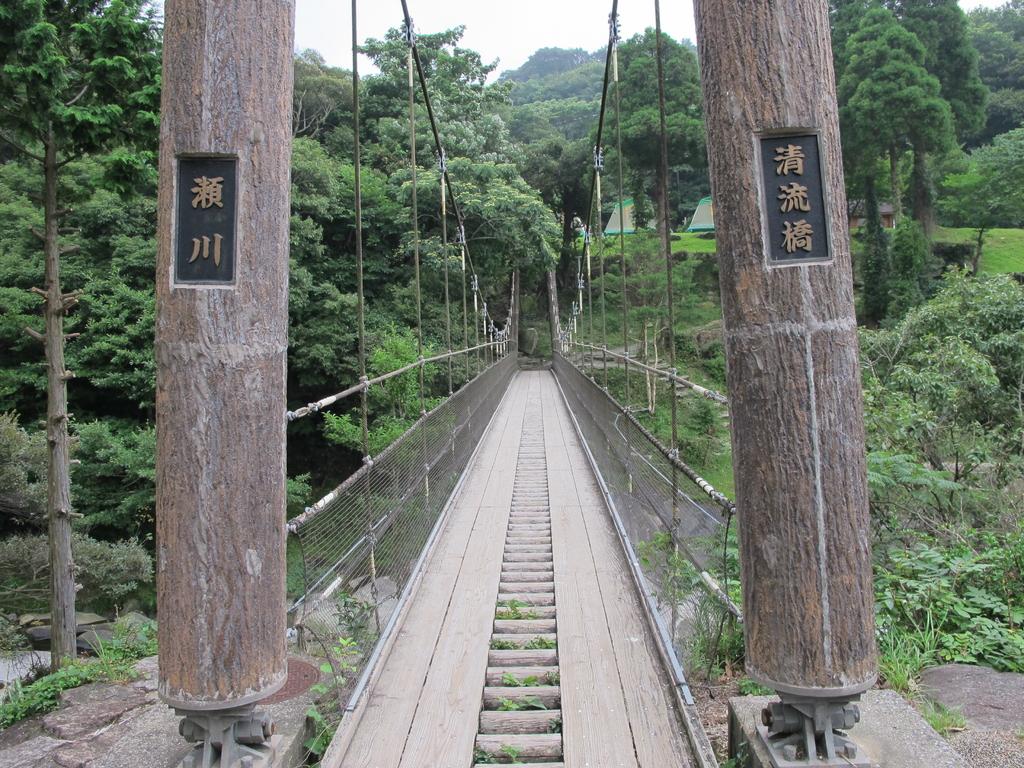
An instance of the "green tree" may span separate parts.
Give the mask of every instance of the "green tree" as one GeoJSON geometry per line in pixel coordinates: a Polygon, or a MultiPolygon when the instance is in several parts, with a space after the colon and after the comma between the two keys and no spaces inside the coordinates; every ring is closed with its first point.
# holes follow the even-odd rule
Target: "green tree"
{"type": "Polygon", "coordinates": [[[957,0],[888,0],[903,25],[919,39],[925,50],[924,66],[941,83],[941,95],[950,105],[958,138],[965,139],[980,129],[984,123],[984,112],[987,90],[979,75],[978,54],[971,40],[967,19],[957,0]]]}
{"type": "Polygon", "coordinates": [[[901,26],[891,11],[875,6],[863,16],[856,31],[847,41],[846,50],[847,63],[839,86],[840,114],[846,153],[855,167],[872,169],[877,156],[888,155],[890,166],[890,191],[898,219],[902,211],[902,195],[899,181],[898,158],[908,145],[914,148],[915,156],[946,148],[952,140],[952,120],[949,106],[940,95],[941,83],[924,68],[925,50],[916,37],[901,26]]]}
{"type": "Polygon", "coordinates": [[[352,82],[350,73],[342,69],[328,66],[320,54],[311,50],[304,50],[295,57],[294,65],[293,112],[293,135],[313,138],[330,143],[339,155],[350,156],[353,137],[351,125],[352,82]]]}
{"type": "Polygon", "coordinates": [[[20,524],[38,525],[43,521],[46,499],[46,445],[41,433],[29,433],[20,427],[15,415],[0,413],[0,511],[6,520],[20,524]]]}
{"type": "MultiPolygon", "coordinates": [[[[654,182],[651,189],[656,215],[660,209],[660,185],[656,177],[659,164],[660,131],[655,31],[649,28],[642,34],[636,35],[620,45],[620,73],[622,92],[622,126],[623,152],[630,168],[637,172],[650,173],[654,182]]],[[[683,173],[706,178],[706,158],[698,66],[694,48],[662,34],[666,99],[666,122],[669,145],[669,165],[683,173]]],[[[658,226],[670,226],[672,222],[662,223],[659,217],[658,226]]],[[[667,207],[670,212],[680,206],[671,204],[667,207]]],[[[695,205],[700,194],[695,199],[686,203],[695,205]]]]}
{"type": "Polygon", "coordinates": [[[979,55],[979,75],[991,92],[986,111],[986,121],[984,129],[973,137],[973,144],[986,144],[995,136],[1024,125],[1024,0],[1010,0],[998,8],[976,7],[968,16],[971,39],[979,55]]]}
{"type": "MultiPolygon", "coordinates": [[[[46,345],[48,406],[47,435],[49,450],[48,512],[52,561],[53,668],[75,655],[74,580],[71,551],[69,451],[66,382],[71,376],[65,367],[63,317],[78,297],[61,292],[60,257],[67,249],[60,244],[61,211],[58,196],[59,171],[71,161],[87,153],[152,141],[156,133],[160,59],[158,32],[153,13],[141,0],[45,2],[41,0],[10,0],[0,10],[0,139],[23,156],[39,163],[42,171],[43,230],[38,233],[45,255],[45,334],[30,332],[46,345]]],[[[129,172],[143,162],[136,154],[122,150],[112,171],[129,172]]]]}
{"type": "Polygon", "coordinates": [[[1019,227],[1024,225],[1024,127],[995,138],[994,144],[976,148],[969,157],[967,169],[962,172],[948,175],[943,182],[944,194],[940,206],[950,225],[974,228],[976,235],[972,272],[978,274],[986,232],[993,227],[1019,227]]]}
{"type": "MultiPolygon", "coordinates": [[[[957,0],[889,0],[904,27],[914,34],[925,48],[924,67],[941,83],[940,95],[950,106],[957,138],[964,141],[982,129],[985,121],[985,104],[989,91],[981,81],[978,70],[978,55],[970,39],[966,17],[957,0]]],[[[934,193],[927,154],[942,148],[927,140],[922,132],[914,143],[914,168],[912,178],[914,216],[930,235],[934,227],[934,193]]]]}
{"type": "Polygon", "coordinates": [[[921,303],[924,297],[922,286],[929,253],[929,246],[922,227],[915,221],[906,218],[898,224],[894,233],[891,254],[891,276],[889,282],[889,304],[886,315],[893,317],[902,317],[908,310],[921,303]]]}

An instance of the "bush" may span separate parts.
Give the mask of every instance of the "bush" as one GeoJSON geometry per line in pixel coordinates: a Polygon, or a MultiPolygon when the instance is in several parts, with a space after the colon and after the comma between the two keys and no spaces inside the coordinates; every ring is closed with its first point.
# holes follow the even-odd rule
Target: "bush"
{"type": "MultiPolygon", "coordinates": [[[[83,586],[76,599],[79,607],[105,612],[119,606],[141,585],[150,583],[153,579],[153,560],[140,543],[133,541],[111,543],[98,541],[77,532],[71,537],[76,581],[83,586]]],[[[21,535],[0,541],[0,611],[45,612],[48,608],[49,584],[48,545],[46,535],[21,535]]]]}
{"type": "Polygon", "coordinates": [[[40,525],[44,517],[46,498],[47,461],[45,435],[41,432],[30,433],[19,426],[16,415],[0,413],[0,516],[19,524],[40,525]]]}
{"type": "MultiPolygon", "coordinates": [[[[878,623],[883,659],[890,658],[888,664],[912,656],[919,658],[918,669],[933,663],[955,662],[987,665],[1002,671],[1024,672],[1024,604],[1020,601],[1024,590],[1024,533],[1019,531],[1010,535],[983,534],[973,548],[965,544],[944,547],[922,544],[911,550],[895,550],[889,553],[889,562],[876,569],[876,588],[878,623]]],[[[886,676],[896,678],[913,677],[915,673],[903,674],[895,671],[886,676]]]]}

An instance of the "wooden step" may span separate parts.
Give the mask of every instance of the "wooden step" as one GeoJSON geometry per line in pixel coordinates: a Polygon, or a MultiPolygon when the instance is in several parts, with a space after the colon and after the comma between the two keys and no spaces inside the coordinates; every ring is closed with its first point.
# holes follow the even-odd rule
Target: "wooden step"
{"type": "Polygon", "coordinates": [[[511,634],[535,634],[554,633],[556,629],[556,619],[541,619],[496,619],[493,624],[494,635],[511,634]]]}
{"type": "Polygon", "coordinates": [[[501,581],[521,582],[519,583],[532,582],[549,582],[553,581],[554,572],[550,570],[546,571],[515,571],[507,572],[503,569],[501,576],[501,581]]]}
{"type": "MultiPolygon", "coordinates": [[[[556,618],[556,606],[529,606],[523,605],[518,607],[520,613],[525,614],[523,618],[552,619],[556,618]]],[[[507,615],[511,610],[508,605],[496,605],[495,614],[495,619],[506,619],[511,618],[507,615]]]]}
{"type": "Polygon", "coordinates": [[[538,682],[550,685],[552,676],[559,676],[559,669],[557,665],[550,665],[546,666],[492,666],[487,668],[486,675],[486,684],[492,686],[506,686],[505,678],[508,674],[520,682],[530,678],[535,678],[538,682]]]}
{"type": "Polygon", "coordinates": [[[494,711],[481,711],[479,723],[479,734],[534,734],[557,733],[561,727],[561,711],[556,708],[546,710],[494,711]]]}
{"type": "Polygon", "coordinates": [[[551,555],[546,553],[509,553],[503,557],[506,562],[551,562],[551,555]]]}
{"type": "Polygon", "coordinates": [[[522,546],[552,546],[552,541],[550,536],[528,536],[506,535],[505,545],[522,546]]]}
{"type": "Polygon", "coordinates": [[[551,544],[529,544],[507,543],[504,549],[504,554],[521,554],[526,553],[545,554],[549,554],[553,551],[551,544]]]}
{"type": "Polygon", "coordinates": [[[540,571],[551,570],[550,560],[546,562],[542,561],[532,562],[506,561],[502,565],[502,571],[512,573],[535,572],[540,571]]]}
{"type": "Polygon", "coordinates": [[[551,642],[556,642],[556,635],[552,633],[494,633],[491,638],[492,642],[513,643],[520,649],[532,641],[542,638],[551,642]]]}
{"type": "Polygon", "coordinates": [[[495,668],[508,667],[527,667],[531,666],[546,667],[557,666],[558,662],[557,649],[546,649],[528,650],[516,649],[514,650],[490,650],[488,654],[488,665],[495,668]]]}
{"type": "Polygon", "coordinates": [[[499,591],[498,598],[498,603],[505,602],[515,601],[527,606],[551,606],[555,604],[555,598],[554,593],[503,591],[499,591]]]}
{"type": "MultiPolygon", "coordinates": [[[[563,762],[532,762],[530,763],[503,763],[503,768],[565,768],[563,762]]],[[[478,763],[474,763],[472,768],[488,768],[493,764],[478,763]]]]}
{"type": "Polygon", "coordinates": [[[540,593],[554,593],[554,581],[548,581],[538,582],[508,581],[502,579],[499,584],[499,593],[503,592],[540,593]]]}
{"type": "Polygon", "coordinates": [[[560,708],[560,686],[522,686],[518,687],[496,686],[485,686],[483,697],[484,708],[488,710],[498,710],[501,706],[503,701],[508,700],[518,702],[535,701],[544,706],[549,710],[560,708]]]}

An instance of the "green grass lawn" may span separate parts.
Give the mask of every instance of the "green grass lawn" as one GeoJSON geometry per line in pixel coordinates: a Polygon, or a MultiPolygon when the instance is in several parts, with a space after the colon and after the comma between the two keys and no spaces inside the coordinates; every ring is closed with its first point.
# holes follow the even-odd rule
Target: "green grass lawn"
{"type": "Polygon", "coordinates": [[[672,249],[673,253],[684,252],[706,254],[712,254],[716,252],[716,240],[712,237],[707,237],[703,236],[699,233],[692,233],[682,232],[674,234],[674,239],[672,243],[672,249]]]}
{"type": "MultiPolygon", "coordinates": [[[[980,268],[984,274],[1024,273],[1024,229],[993,229],[986,232],[980,268]]],[[[960,244],[974,244],[976,237],[976,231],[968,228],[949,228],[941,227],[936,231],[935,240],[960,244]]]]}
{"type": "MultiPolygon", "coordinates": [[[[989,230],[986,234],[981,263],[981,272],[989,274],[1024,273],[1024,229],[1011,229],[1002,228],[989,230]]],[[[684,233],[675,233],[672,248],[674,253],[685,251],[692,253],[715,253],[716,245],[714,238],[705,238],[696,233],[684,233]]],[[[968,228],[953,228],[939,227],[934,237],[937,241],[961,244],[973,244],[976,237],[976,231],[968,228]]]]}

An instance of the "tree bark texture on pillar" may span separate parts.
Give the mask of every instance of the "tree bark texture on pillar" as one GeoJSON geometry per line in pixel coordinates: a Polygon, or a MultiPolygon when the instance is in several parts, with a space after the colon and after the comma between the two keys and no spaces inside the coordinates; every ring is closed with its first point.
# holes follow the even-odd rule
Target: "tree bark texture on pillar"
{"type": "Polygon", "coordinates": [[[833,697],[865,690],[877,678],[862,401],[845,198],[827,3],[820,0],[696,0],[696,15],[723,307],[740,538],[748,675],[782,692],[833,697]],[[782,129],[818,130],[833,261],[824,265],[768,266],[759,201],[759,135],[782,129]]]}
{"type": "Polygon", "coordinates": [[[166,0],[165,15],[158,227],[157,313],[157,560],[161,697],[171,705],[194,710],[221,709],[257,701],[278,689],[285,681],[285,431],[291,120],[294,4],[291,0],[166,0]],[[204,154],[237,157],[237,248],[232,287],[173,286],[177,157],[204,154]]]}

